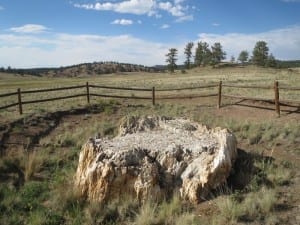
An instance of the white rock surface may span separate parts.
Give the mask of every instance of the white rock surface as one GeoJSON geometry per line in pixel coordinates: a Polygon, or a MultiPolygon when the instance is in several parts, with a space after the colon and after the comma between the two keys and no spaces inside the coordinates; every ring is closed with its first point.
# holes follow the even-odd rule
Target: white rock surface
{"type": "Polygon", "coordinates": [[[175,190],[179,190],[182,198],[194,203],[201,202],[210,191],[226,181],[237,154],[235,136],[226,129],[217,128],[211,129],[201,125],[182,118],[176,119],[161,117],[148,117],[141,118],[133,117],[124,120],[120,127],[119,135],[112,139],[92,139],[84,145],[80,154],[78,167],[75,178],[75,184],[88,199],[100,202],[120,197],[124,194],[132,195],[142,201],[148,198],[160,200],[171,195],[175,190]]]}

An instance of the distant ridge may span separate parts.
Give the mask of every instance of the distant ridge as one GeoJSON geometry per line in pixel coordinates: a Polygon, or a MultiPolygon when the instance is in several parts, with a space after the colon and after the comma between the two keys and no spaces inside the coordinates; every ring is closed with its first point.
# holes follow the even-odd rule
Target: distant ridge
{"type": "Polygon", "coordinates": [[[284,61],[278,60],[277,63],[278,63],[278,67],[281,68],[291,68],[300,67],[300,60],[292,60],[284,61]]]}
{"type": "Polygon", "coordinates": [[[101,62],[85,63],[74,65],[62,67],[50,68],[39,68],[21,69],[17,69],[8,67],[7,69],[3,68],[0,68],[0,72],[3,72],[23,75],[27,74],[28,75],[38,76],[61,77],[72,77],[83,76],[98,75],[115,73],[138,72],[147,72],[152,73],[156,72],[160,72],[164,69],[161,67],[149,67],[142,65],[114,62],[111,61],[107,62],[101,62]]]}
{"type": "MultiPolygon", "coordinates": [[[[130,72],[148,72],[150,73],[163,72],[167,70],[167,65],[157,65],[150,67],[142,65],[126,63],[122,63],[110,61],[100,61],[102,62],[85,63],[68,66],[60,67],[53,67],[21,69],[11,68],[12,67],[4,68],[0,68],[0,72],[15,74],[23,76],[24,75],[30,75],[44,77],[42,76],[53,77],[70,77],[87,76],[96,75],[111,74],[115,73],[120,74],[130,72]]],[[[276,60],[277,64],[275,68],[293,68],[300,67],[300,60],[276,60]]],[[[232,67],[240,65],[239,63],[222,63],[220,64],[214,68],[232,67]]],[[[185,65],[178,65],[177,68],[179,70],[185,70],[185,65]]],[[[247,63],[244,65],[251,65],[251,63],[247,63]]]]}

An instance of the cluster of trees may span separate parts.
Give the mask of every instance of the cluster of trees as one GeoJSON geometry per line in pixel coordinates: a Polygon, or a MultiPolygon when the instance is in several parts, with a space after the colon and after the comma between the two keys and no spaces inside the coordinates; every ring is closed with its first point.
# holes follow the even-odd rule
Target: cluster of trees
{"type": "MultiPolygon", "coordinates": [[[[194,55],[193,56],[193,51],[194,43],[192,42],[187,43],[184,52],[187,61],[184,62],[186,70],[197,66],[205,66],[210,65],[214,66],[218,64],[226,58],[226,52],[224,51],[222,46],[219,42],[215,43],[211,46],[206,42],[199,41],[197,44],[194,55]]],[[[242,50],[238,57],[238,61],[243,64],[247,63],[251,63],[258,66],[273,67],[278,67],[278,62],[273,55],[274,54],[269,54],[269,49],[265,41],[258,41],[255,46],[252,52],[252,56],[250,58],[248,50],[242,50]]],[[[172,74],[177,67],[176,63],[178,59],[177,57],[178,51],[176,48],[171,48],[166,56],[166,60],[168,69],[172,74]]],[[[232,55],[231,62],[235,62],[235,59],[232,55]]]]}
{"type": "Polygon", "coordinates": [[[258,66],[273,67],[277,67],[278,62],[275,58],[272,53],[270,55],[269,53],[269,49],[266,42],[264,41],[258,41],[255,46],[252,53],[252,57],[250,59],[249,57],[249,53],[245,50],[241,51],[241,52],[239,55],[238,59],[242,64],[246,64],[244,63],[249,62],[253,64],[258,66]]]}
{"type": "MultiPolygon", "coordinates": [[[[197,45],[194,56],[192,51],[194,46],[194,42],[189,42],[186,46],[184,50],[184,53],[186,57],[185,66],[188,69],[197,66],[215,65],[219,63],[223,60],[225,59],[226,53],[227,52],[223,51],[222,46],[220,43],[215,43],[210,48],[207,42],[198,42],[197,45]],[[193,59],[194,57],[194,61],[192,61],[193,59]]],[[[167,67],[170,72],[174,72],[174,71],[177,67],[176,63],[178,59],[177,57],[178,51],[176,48],[171,48],[166,56],[167,57],[166,62],[168,63],[167,67]]]]}

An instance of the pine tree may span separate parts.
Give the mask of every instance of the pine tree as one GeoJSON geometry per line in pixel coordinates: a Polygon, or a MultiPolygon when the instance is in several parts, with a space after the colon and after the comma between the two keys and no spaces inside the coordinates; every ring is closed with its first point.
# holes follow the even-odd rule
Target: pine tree
{"type": "Polygon", "coordinates": [[[268,55],[269,49],[266,42],[264,41],[258,41],[255,46],[253,50],[252,60],[253,64],[260,66],[266,66],[268,58],[268,55]]]}
{"type": "Polygon", "coordinates": [[[209,64],[211,59],[211,51],[210,51],[208,43],[204,42],[198,42],[195,54],[195,65],[199,66],[204,65],[204,66],[209,64]]]}
{"type": "Polygon", "coordinates": [[[244,50],[242,51],[241,51],[239,55],[238,60],[243,64],[248,61],[249,54],[248,51],[244,50]]]}
{"type": "Polygon", "coordinates": [[[168,64],[167,66],[169,71],[172,73],[174,73],[174,71],[177,67],[176,63],[177,59],[177,51],[179,51],[175,48],[171,48],[170,50],[169,48],[169,53],[167,54],[166,55],[167,58],[166,61],[168,64]]]}
{"type": "Polygon", "coordinates": [[[218,43],[214,43],[214,45],[210,48],[212,49],[211,54],[211,64],[214,65],[218,64],[219,63],[226,58],[226,52],[222,50],[222,46],[221,44],[217,42],[218,43]]]}
{"type": "Polygon", "coordinates": [[[277,61],[273,55],[272,52],[268,57],[267,61],[266,66],[275,68],[276,66],[277,68],[277,61]]]}
{"type": "Polygon", "coordinates": [[[185,63],[186,69],[190,69],[191,67],[192,50],[192,49],[194,45],[194,43],[193,42],[189,42],[186,46],[184,52],[185,56],[186,54],[186,59],[185,63]]]}

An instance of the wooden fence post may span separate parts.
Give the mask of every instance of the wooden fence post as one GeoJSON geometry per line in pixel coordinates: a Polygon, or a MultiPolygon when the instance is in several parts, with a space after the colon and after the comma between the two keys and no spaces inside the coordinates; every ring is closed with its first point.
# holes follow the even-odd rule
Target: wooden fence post
{"type": "Polygon", "coordinates": [[[218,107],[220,110],[221,106],[222,94],[222,81],[219,82],[218,98],[218,107]]]}
{"type": "Polygon", "coordinates": [[[155,87],[152,87],[152,103],[154,107],[155,104],[155,87]]]}
{"type": "Polygon", "coordinates": [[[19,112],[21,116],[23,114],[22,105],[21,93],[21,89],[19,87],[17,91],[18,93],[18,98],[19,112]]]}
{"type": "Polygon", "coordinates": [[[86,92],[88,105],[90,102],[90,95],[89,88],[89,84],[90,83],[86,82],[86,92]]]}
{"type": "Polygon", "coordinates": [[[278,81],[275,81],[274,84],[274,88],[275,100],[274,98],[275,104],[275,110],[278,116],[280,116],[280,108],[279,93],[279,85],[278,81]]]}

